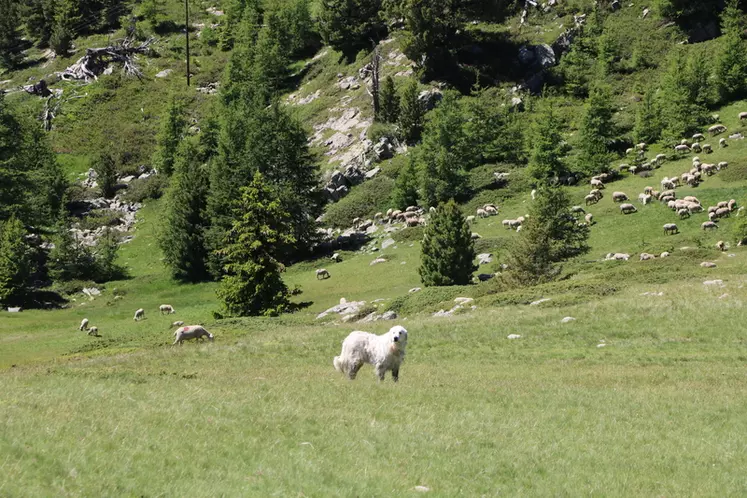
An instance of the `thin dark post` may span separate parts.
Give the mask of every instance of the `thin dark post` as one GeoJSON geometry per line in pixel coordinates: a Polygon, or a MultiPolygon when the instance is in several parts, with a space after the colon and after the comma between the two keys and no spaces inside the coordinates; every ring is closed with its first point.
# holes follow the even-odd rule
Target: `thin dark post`
{"type": "Polygon", "coordinates": [[[189,0],[185,0],[185,12],[186,24],[185,28],[186,38],[186,70],[187,86],[190,86],[190,57],[189,34],[189,29],[190,25],[189,20],[189,5],[188,7],[189,0]]]}

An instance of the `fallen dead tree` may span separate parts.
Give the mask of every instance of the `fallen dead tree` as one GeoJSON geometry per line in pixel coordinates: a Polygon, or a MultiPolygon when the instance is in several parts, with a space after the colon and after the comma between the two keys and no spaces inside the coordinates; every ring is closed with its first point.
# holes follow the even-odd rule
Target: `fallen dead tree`
{"type": "Polygon", "coordinates": [[[74,64],[63,71],[56,74],[63,80],[82,80],[89,82],[98,78],[110,64],[120,64],[125,74],[142,79],[143,75],[136,63],[136,55],[147,53],[151,45],[156,39],[150,38],[139,45],[134,46],[134,40],[127,38],[114,45],[100,48],[91,48],[86,50],[86,54],[74,64]]]}

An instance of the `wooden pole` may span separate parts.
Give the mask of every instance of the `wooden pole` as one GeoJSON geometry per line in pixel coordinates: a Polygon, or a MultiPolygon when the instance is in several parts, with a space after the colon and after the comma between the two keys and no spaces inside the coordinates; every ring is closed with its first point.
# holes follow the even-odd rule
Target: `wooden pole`
{"type": "Polygon", "coordinates": [[[186,40],[186,72],[187,86],[190,87],[190,57],[189,34],[189,29],[190,25],[189,20],[189,0],[185,0],[185,12],[186,24],[185,28],[186,40]]]}

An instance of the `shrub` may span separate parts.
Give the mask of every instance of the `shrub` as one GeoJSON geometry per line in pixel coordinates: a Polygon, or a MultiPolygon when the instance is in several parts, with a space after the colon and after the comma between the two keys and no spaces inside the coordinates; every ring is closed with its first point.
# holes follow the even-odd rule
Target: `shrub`
{"type": "Polygon", "coordinates": [[[144,179],[137,179],[131,182],[126,190],[121,197],[127,202],[137,202],[141,203],[148,199],[158,199],[164,194],[169,182],[168,178],[164,175],[153,175],[144,179]]]}

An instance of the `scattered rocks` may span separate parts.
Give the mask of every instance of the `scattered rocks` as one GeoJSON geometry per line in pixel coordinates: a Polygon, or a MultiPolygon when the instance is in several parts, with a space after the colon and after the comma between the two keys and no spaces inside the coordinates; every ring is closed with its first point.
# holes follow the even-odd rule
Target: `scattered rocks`
{"type": "Polygon", "coordinates": [[[455,302],[462,305],[474,302],[474,300],[473,298],[463,297],[458,297],[454,299],[454,303],[455,302]]]}
{"type": "Polygon", "coordinates": [[[487,264],[492,263],[493,259],[493,255],[489,253],[482,253],[477,255],[478,263],[479,265],[483,265],[487,264]]]}
{"type": "Polygon", "coordinates": [[[509,334],[507,337],[507,339],[512,340],[521,338],[522,336],[518,334],[509,334]]]}
{"type": "Polygon", "coordinates": [[[422,91],[419,95],[418,99],[422,104],[427,112],[435,108],[442,99],[443,97],[442,91],[436,88],[431,89],[422,91]]]}
{"type": "Polygon", "coordinates": [[[662,292],[653,292],[649,291],[651,292],[645,292],[640,295],[643,296],[651,296],[660,297],[664,295],[664,293],[662,292]]]}
{"type": "Polygon", "coordinates": [[[373,266],[378,264],[387,262],[388,261],[384,258],[382,258],[380,257],[373,260],[370,264],[370,266],[373,266]]]}
{"type": "Polygon", "coordinates": [[[373,150],[374,154],[379,161],[390,159],[394,157],[396,151],[396,147],[391,141],[389,137],[384,136],[380,138],[378,142],[374,145],[373,150]]]}
{"type": "Polygon", "coordinates": [[[348,316],[347,320],[349,320],[356,314],[366,305],[366,301],[353,302],[349,302],[344,298],[342,298],[339,305],[332,307],[317,315],[316,319],[320,319],[332,314],[339,314],[344,318],[348,316]]]}
{"type": "Polygon", "coordinates": [[[101,292],[98,288],[92,287],[90,288],[84,288],[82,289],[82,293],[89,297],[92,301],[93,300],[95,296],[100,296],[101,292]]]}
{"type": "Polygon", "coordinates": [[[530,303],[530,306],[534,306],[547,302],[551,301],[551,298],[544,298],[540,299],[530,303]]]}
{"type": "Polygon", "coordinates": [[[572,321],[573,321],[577,320],[573,317],[567,316],[569,317],[564,317],[561,321],[561,323],[568,323],[572,321]]]}
{"type": "Polygon", "coordinates": [[[219,87],[219,82],[211,82],[202,87],[197,87],[198,92],[208,95],[212,95],[217,94],[219,87]]]}
{"type": "Polygon", "coordinates": [[[365,173],[365,179],[368,180],[372,179],[376,176],[381,172],[381,167],[377,167],[365,173]]]}
{"type": "Polygon", "coordinates": [[[398,318],[398,315],[393,311],[388,311],[381,314],[377,314],[379,313],[373,312],[362,319],[357,323],[369,323],[378,321],[383,320],[394,320],[398,318]]]}
{"type": "Polygon", "coordinates": [[[431,489],[426,486],[419,485],[414,487],[414,490],[420,492],[429,492],[430,490],[431,489]]]}

